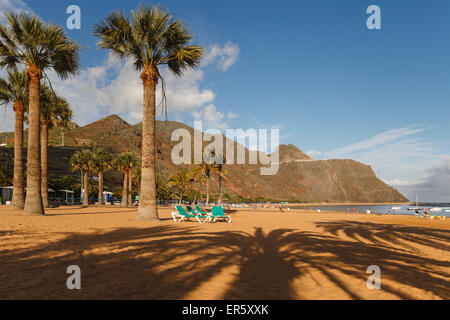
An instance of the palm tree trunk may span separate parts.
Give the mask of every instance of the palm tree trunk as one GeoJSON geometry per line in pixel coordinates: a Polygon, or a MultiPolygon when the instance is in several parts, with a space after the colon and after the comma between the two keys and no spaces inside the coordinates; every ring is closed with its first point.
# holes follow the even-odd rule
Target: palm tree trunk
{"type": "Polygon", "coordinates": [[[127,192],[128,180],[128,169],[124,169],[123,172],[123,183],[122,200],[122,206],[128,206],[127,200],[128,200],[127,192]]]}
{"type": "Polygon", "coordinates": [[[48,191],[48,122],[45,120],[41,122],[41,191],[43,204],[44,208],[49,208],[48,191]]]}
{"type": "Polygon", "coordinates": [[[218,204],[221,204],[222,202],[222,176],[220,170],[219,173],[218,181],[219,185],[219,195],[218,204]]]}
{"type": "Polygon", "coordinates": [[[159,220],[157,209],[156,200],[155,157],[155,127],[156,123],[155,118],[155,92],[158,79],[158,74],[155,67],[147,65],[141,75],[143,82],[144,91],[143,106],[142,142],[142,159],[141,182],[141,192],[139,202],[139,207],[137,219],[142,220],[159,220]]]}
{"type": "Polygon", "coordinates": [[[206,205],[210,204],[209,203],[209,177],[207,177],[206,180],[206,192],[207,190],[206,205]]]}
{"type": "Polygon", "coordinates": [[[84,179],[84,190],[83,205],[84,207],[88,207],[89,205],[89,198],[88,181],[88,171],[86,170],[83,171],[84,176],[83,181],[84,179]]]}
{"type": "Polygon", "coordinates": [[[42,200],[41,189],[40,137],[40,86],[41,72],[37,67],[30,65],[27,71],[29,78],[29,110],[28,114],[29,120],[29,126],[28,130],[29,134],[28,138],[27,171],[27,189],[24,213],[31,215],[44,215],[45,213],[42,200]]]}
{"type": "Polygon", "coordinates": [[[14,154],[14,166],[13,189],[13,195],[11,209],[16,210],[23,210],[25,201],[24,192],[23,162],[23,130],[24,108],[20,102],[16,102],[14,105],[15,117],[15,131],[14,154]]]}
{"type": "Polygon", "coordinates": [[[131,205],[132,205],[132,167],[131,167],[127,170],[129,170],[128,177],[128,204],[131,205]]]}
{"type": "Polygon", "coordinates": [[[103,205],[103,171],[100,170],[99,173],[99,182],[98,199],[98,203],[99,205],[103,205]]]}

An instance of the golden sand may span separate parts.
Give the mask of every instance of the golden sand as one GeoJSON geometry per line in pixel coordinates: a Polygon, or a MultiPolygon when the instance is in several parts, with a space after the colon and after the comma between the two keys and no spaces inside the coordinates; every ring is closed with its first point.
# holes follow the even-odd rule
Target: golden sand
{"type": "Polygon", "coordinates": [[[233,223],[199,224],[195,222],[175,223],[170,217],[170,209],[160,209],[163,220],[155,223],[135,221],[136,208],[82,208],[77,207],[48,209],[46,217],[28,217],[0,205],[0,299],[450,299],[450,220],[422,220],[408,216],[384,216],[349,214],[314,213],[304,211],[276,212],[243,210],[232,212],[233,223]],[[66,270],[69,265],[78,265],[81,269],[81,290],[68,290],[66,286],[67,275],[66,270]],[[365,270],[371,265],[378,265],[381,269],[381,290],[369,290],[366,285],[368,275],[365,270]]]}

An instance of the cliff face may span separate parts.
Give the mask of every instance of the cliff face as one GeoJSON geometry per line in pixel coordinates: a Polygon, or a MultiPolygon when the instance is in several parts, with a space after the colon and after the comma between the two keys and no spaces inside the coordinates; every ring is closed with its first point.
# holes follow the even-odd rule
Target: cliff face
{"type": "MultiPolygon", "coordinates": [[[[265,188],[263,194],[272,194],[272,197],[279,197],[287,199],[296,199],[302,201],[354,202],[407,202],[408,200],[396,190],[377,178],[370,167],[353,160],[321,160],[317,161],[293,161],[280,164],[280,169],[277,175],[272,177],[262,177],[271,188],[265,188]]],[[[258,176],[252,179],[258,180],[258,176]]]]}
{"type": "MultiPolygon", "coordinates": [[[[288,201],[366,202],[407,202],[406,198],[396,190],[378,179],[372,169],[368,166],[353,160],[314,160],[292,145],[279,145],[279,159],[280,165],[278,173],[272,176],[261,176],[260,171],[260,165],[231,165],[225,167],[228,172],[228,179],[224,183],[224,193],[253,199],[260,198],[288,201]]],[[[140,155],[141,141],[141,125],[131,125],[127,123],[117,115],[113,115],[83,127],[78,127],[65,134],[65,147],[101,147],[115,154],[130,151],[140,155]]],[[[161,122],[156,123],[157,139],[157,171],[163,176],[168,177],[178,171],[180,167],[173,164],[171,160],[171,149],[179,142],[171,142],[172,131],[179,128],[184,128],[193,134],[193,129],[183,123],[175,122],[161,122]]],[[[63,162],[51,158],[55,154],[60,160],[65,149],[69,157],[74,151],[68,148],[56,148],[50,150],[49,156],[50,174],[57,174],[71,170],[67,160],[63,162]],[[65,169],[61,167],[67,165],[65,169]]],[[[53,131],[51,135],[50,143],[57,146],[61,140],[59,132],[53,131]]],[[[217,176],[213,173],[210,184],[212,193],[218,192],[217,181],[217,176]]],[[[199,191],[204,193],[203,187],[198,186],[199,191]]],[[[194,166],[182,166],[188,170],[194,166]]]]}

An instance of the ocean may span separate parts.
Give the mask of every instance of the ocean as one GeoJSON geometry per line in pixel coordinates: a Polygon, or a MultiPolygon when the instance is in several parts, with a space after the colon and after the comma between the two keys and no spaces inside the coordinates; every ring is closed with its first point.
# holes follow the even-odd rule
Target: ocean
{"type": "MultiPolygon", "coordinates": [[[[291,205],[287,205],[285,206],[297,209],[314,210],[319,210],[325,212],[362,213],[366,214],[369,209],[373,214],[382,214],[405,215],[414,215],[414,210],[408,210],[408,208],[415,207],[415,205],[359,205],[355,204],[337,205],[322,205],[318,204],[313,206],[291,205]]],[[[446,204],[438,205],[434,204],[432,205],[420,205],[417,207],[424,209],[432,215],[439,216],[443,216],[450,217],[450,205],[446,204]]]]}

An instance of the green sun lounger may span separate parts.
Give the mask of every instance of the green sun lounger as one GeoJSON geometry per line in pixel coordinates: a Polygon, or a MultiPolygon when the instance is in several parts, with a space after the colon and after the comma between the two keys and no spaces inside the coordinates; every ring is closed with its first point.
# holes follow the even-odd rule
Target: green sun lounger
{"type": "Polygon", "coordinates": [[[197,204],[195,207],[198,213],[202,214],[203,215],[208,215],[208,213],[202,211],[202,210],[197,204]]]}
{"type": "Polygon", "coordinates": [[[186,206],[187,211],[191,214],[196,215],[205,215],[207,214],[203,214],[200,212],[195,210],[190,206],[186,206]]]}
{"type": "Polygon", "coordinates": [[[223,207],[217,206],[216,206],[212,208],[211,216],[210,220],[216,222],[218,218],[219,219],[222,219],[229,223],[231,223],[232,219],[231,216],[228,216],[224,214],[224,212],[223,207]]]}
{"type": "Polygon", "coordinates": [[[191,218],[195,218],[200,224],[205,223],[209,220],[210,220],[210,216],[204,215],[197,215],[189,214],[184,208],[180,206],[176,206],[177,212],[172,212],[172,216],[175,222],[178,223],[182,221],[187,221],[191,218]],[[200,219],[204,219],[203,221],[200,219]]]}

